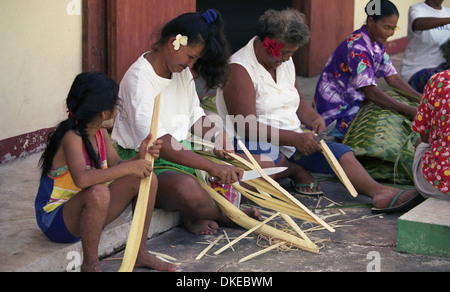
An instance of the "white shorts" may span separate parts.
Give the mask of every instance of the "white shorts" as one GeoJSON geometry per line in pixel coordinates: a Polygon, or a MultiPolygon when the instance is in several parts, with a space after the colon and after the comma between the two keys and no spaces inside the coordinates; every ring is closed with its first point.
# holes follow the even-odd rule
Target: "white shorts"
{"type": "Polygon", "coordinates": [[[421,159],[425,152],[429,150],[432,147],[426,143],[422,143],[417,147],[413,164],[413,170],[414,182],[417,189],[423,197],[427,198],[432,197],[446,200],[450,200],[450,195],[445,194],[440,191],[431,184],[424,176],[422,170],[422,166],[421,159]]]}

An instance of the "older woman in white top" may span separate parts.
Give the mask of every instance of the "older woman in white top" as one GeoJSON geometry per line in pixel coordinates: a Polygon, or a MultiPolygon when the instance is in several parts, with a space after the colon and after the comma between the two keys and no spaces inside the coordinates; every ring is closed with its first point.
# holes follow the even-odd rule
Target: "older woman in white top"
{"type": "MultiPolygon", "coordinates": [[[[234,126],[236,137],[245,141],[251,153],[269,155],[278,166],[287,166],[288,170],[277,176],[277,179],[290,178],[297,192],[304,194],[316,194],[320,189],[308,171],[323,173],[334,173],[322,153],[320,145],[315,139],[315,133],[321,132],[325,127],[325,120],[303,99],[298,86],[292,56],[297,49],[309,41],[309,30],[304,21],[304,16],[295,10],[289,9],[282,11],[267,10],[257,23],[257,36],[230,58],[231,73],[228,83],[217,92],[217,105],[219,113],[227,127],[234,126]],[[313,131],[304,133],[301,128],[302,123],[313,131]]],[[[398,189],[384,186],[374,181],[357,160],[351,147],[337,143],[327,143],[339,161],[358,192],[373,199],[374,207],[379,211],[386,212],[403,211],[411,207],[417,195],[415,190],[404,192],[398,189]]]]}

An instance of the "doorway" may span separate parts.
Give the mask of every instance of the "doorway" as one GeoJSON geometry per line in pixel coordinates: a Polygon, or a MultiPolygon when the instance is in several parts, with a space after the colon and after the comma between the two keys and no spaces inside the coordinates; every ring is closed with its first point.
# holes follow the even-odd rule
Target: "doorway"
{"type": "Polygon", "coordinates": [[[163,1],[153,0],[83,0],[83,71],[100,71],[120,82],[123,76],[128,69],[141,55],[150,49],[151,45],[155,39],[155,35],[164,24],[178,15],[188,12],[196,12],[196,0],[167,0],[163,1]]]}

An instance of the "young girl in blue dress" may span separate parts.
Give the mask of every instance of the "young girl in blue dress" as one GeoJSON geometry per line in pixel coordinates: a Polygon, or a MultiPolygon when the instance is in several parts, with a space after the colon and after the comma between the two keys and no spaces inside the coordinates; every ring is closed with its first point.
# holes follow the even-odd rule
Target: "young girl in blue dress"
{"type": "MultiPolygon", "coordinates": [[[[61,243],[72,243],[81,240],[83,251],[82,271],[99,271],[98,246],[103,228],[117,218],[137,197],[141,179],[152,176],[152,181],[143,234],[147,235],[153,210],[157,188],[157,181],[154,175],[151,163],[145,160],[148,145],[151,138],[150,134],[142,143],[137,156],[127,161],[122,161],[112,145],[107,130],[113,126],[117,111],[119,84],[100,73],[84,73],[77,76],[68,95],[66,103],[69,114],[68,119],[60,123],[49,137],[47,147],[41,158],[42,177],[35,203],[36,215],[39,227],[50,240],[61,243]]],[[[158,270],[175,271],[174,267],[158,260],[147,252],[146,245],[147,236],[143,236],[136,265],[150,267],[158,270]]],[[[159,157],[161,141],[156,141],[147,151],[155,158],[159,157]]]]}

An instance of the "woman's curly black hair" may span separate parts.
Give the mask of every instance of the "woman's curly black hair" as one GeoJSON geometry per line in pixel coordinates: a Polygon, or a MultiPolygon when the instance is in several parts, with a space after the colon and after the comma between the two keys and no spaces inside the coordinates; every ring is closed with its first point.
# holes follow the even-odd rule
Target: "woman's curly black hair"
{"type": "Polygon", "coordinates": [[[189,45],[196,45],[200,44],[205,45],[204,54],[196,63],[193,68],[196,74],[204,79],[206,88],[211,89],[221,87],[226,84],[228,76],[228,59],[230,55],[229,46],[224,33],[224,25],[222,17],[219,11],[212,9],[204,14],[198,13],[187,13],[179,16],[165,25],[161,31],[158,41],[154,44],[152,49],[156,51],[171,38],[180,34],[189,38],[189,45]],[[215,11],[211,15],[210,11],[215,11]]]}

